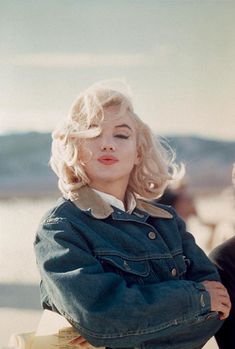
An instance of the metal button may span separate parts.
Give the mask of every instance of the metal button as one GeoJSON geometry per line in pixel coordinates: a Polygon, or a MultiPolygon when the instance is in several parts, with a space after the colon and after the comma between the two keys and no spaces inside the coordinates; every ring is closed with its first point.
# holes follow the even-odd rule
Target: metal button
{"type": "Polygon", "coordinates": [[[201,294],[200,299],[200,303],[202,307],[205,307],[205,303],[203,294],[201,294]]]}
{"type": "Polygon", "coordinates": [[[174,278],[177,274],[177,271],[174,267],[171,272],[171,273],[174,278]]]}
{"type": "Polygon", "coordinates": [[[123,263],[125,268],[125,269],[130,270],[131,270],[131,268],[126,260],[125,259],[123,263]]]}
{"type": "Polygon", "coordinates": [[[150,239],[152,240],[156,239],[156,233],[152,231],[148,233],[149,240],[150,239]]]}

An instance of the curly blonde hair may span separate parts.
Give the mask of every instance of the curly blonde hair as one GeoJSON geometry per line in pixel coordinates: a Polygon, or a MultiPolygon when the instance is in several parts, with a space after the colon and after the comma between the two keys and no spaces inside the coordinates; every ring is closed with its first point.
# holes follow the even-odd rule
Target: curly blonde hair
{"type": "Polygon", "coordinates": [[[51,167],[58,177],[58,185],[60,190],[64,196],[72,201],[76,199],[76,190],[85,185],[89,185],[90,181],[86,173],[80,160],[80,147],[86,138],[90,138],[95,137],[101,133],[101,123],[104,119],[104,114],[106,109],[111,106],[118,106],[118,115],[116,112],[115,117],[122,115],[126,112],[131,116],[135,123],[137,138],[137,147],[140,154],[140,159],[139,164],[135,165],[131,173],[128,188],[135,196],[150,200],[160,197],[169,182],[177,177],[179,173],[179,167],[174,163],[175,154],[166,141],[163,147],[161,142],[155,138],[149,127],[135,114],[131,100],[128,94],[110,88],[105,86],[100,83],[96,83],[79,95],[71,107],[67,120],[56,128],[52,133],[52,142],[51,157],[49,163],[51,167]]]}

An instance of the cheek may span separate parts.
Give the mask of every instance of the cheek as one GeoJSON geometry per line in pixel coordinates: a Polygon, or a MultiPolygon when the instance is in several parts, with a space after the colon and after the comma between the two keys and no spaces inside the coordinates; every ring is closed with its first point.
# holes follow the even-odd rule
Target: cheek
{"type": "Polygon", "coordinates": [[[133,168],[138,162],[136,151],[133,148],[132,152],[126,152],[123,159],[124,160],[123,163],[124,166],[129,169],[132,170],[133,168]]]}
{"type": "Polygon", "coordinates": [[[128,149],[125,149],[126,158],[130,160],[129,161],[133,163],[133,162],[135,163],[137,162],[138,154],[135,142],[134,144],[132,144],[129,148],[129,152],[128,149]]]}

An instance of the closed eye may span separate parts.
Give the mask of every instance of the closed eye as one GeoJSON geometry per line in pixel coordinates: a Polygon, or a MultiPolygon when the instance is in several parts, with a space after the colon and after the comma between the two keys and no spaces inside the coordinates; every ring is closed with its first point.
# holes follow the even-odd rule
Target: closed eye
{"type": "Polygon", "coordinates": [[[129,137],[130,136],[120,134],[116,134],[118,135],[115,135],[115,137],[123,139],[128,139],[129,137]]]}

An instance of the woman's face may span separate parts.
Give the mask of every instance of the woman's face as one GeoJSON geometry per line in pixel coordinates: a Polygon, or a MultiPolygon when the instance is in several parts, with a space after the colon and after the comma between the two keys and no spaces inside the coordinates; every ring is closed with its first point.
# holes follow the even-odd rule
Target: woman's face
{"type": "MultiPolygon", "coordinates": [[[[105,113],[105,118],[101,125],[101,134],[93,138],[86,139],[84,144],[81,147],[81,154],[80,161],[84,163],[84,169],[90,180],[90,186],[96,188],[105,190],[105,185],[112,183],[114,185],[115,183],[126,187],[129,181],[130,174],[133,168],[138,162],[137,141],[136,128],[133,119],[126,113],[120,117],[116,118],[105,113]],[[90,155],[88,160],[88,154],[90,155]]],[[[107,109],[108,113],[112,113],[112,106],[107,109]]]]}

